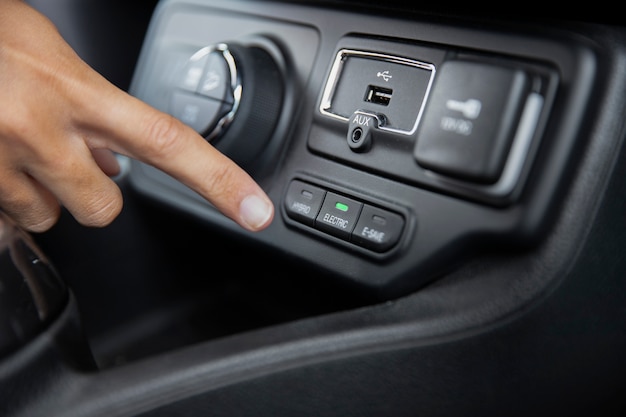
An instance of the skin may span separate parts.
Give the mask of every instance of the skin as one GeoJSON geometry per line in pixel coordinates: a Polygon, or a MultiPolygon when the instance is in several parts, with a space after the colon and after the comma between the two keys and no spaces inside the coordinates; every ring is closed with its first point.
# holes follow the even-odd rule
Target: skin
{"type": "Polygon", "coordinates": [[[214,205],[217,209],[247,230],[258,231],[268,226],[274,217],[273,204],[263,190],[246,172],[217,150],[193,130],[168,114],[159,111],[115,86],[86,64],[64,40],[51,21],[21,0],[0,0],[0,145],[0,208],[26,230],[37,232],[47,231],[58,221],[62,207],[66,208],[80,224],[91,227],[103,227],[111,223],[122,210],[123,202],[121,191],[110,177],[120,172],[113,151],[155,166],[192,188],[214,205]]]}

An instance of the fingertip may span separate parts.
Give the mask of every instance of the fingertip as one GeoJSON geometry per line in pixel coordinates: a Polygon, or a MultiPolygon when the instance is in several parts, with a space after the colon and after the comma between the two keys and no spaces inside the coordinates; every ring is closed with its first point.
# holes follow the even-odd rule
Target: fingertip
{"type": "Polygon", "coordinates": [[[273,219],[274,213],[274,207],[272,202],[267,197],[254,194],[250,194],[242,200],[239,207],[240,219],[240,224],[247,229],[251,231],[259,231],[267,227],[273,219]]]}

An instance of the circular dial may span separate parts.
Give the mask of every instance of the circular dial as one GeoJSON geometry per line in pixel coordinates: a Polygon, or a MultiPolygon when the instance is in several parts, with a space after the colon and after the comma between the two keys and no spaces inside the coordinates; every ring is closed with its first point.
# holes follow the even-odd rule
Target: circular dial
{"type": "Polygon", "coordinates": [[[241,165],[251,164],[255,157],[261,153],[272,136],[282,107],[284,88],[283,76],[276,61],[266,49],[257,45],[245,45],[238,43],[221,43],[201,48],[190,57],[182,72],[177,87],[173,90],[170,101],[170,113],[193,128],[221,151],[241,165]]]}

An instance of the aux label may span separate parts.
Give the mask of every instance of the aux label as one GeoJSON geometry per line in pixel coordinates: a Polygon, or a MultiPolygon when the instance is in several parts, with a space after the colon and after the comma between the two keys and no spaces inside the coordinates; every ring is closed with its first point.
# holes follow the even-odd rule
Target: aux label
{"type": "Polygon", "coordinates": [[[354,116],[353,123],[353,124],[357,124],[361,126],[365,126],[369,127],[369,123],[371,119],[372,118],[362,115],[358,114],[354,116]]]}

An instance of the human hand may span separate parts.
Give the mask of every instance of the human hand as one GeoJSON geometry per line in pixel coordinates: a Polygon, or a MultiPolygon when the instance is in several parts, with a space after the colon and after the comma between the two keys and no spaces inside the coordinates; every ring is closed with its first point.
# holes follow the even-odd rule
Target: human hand
{"type": "Polygon", "coordinates": [[[262,189],[247,173],[218,151],[196,132],[173,117],[157,110],[113,85],[80,59],[47,18],[21,0],[0,0],[0,109],[0,207],[25,229],[36,232],[48,230],[58,219],[62,205],[83,225],[97,227],[105,226],[115,219],[123,205],[121,192],[111,177],[120,171],[113,151],[157,167],[193,189],[209,201],[219,210],[247,230],[256,231],[267,227],[273,219],[274,211],[273,204],[262,189]]]}

